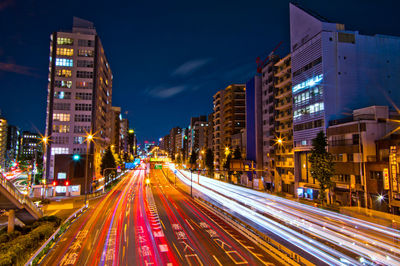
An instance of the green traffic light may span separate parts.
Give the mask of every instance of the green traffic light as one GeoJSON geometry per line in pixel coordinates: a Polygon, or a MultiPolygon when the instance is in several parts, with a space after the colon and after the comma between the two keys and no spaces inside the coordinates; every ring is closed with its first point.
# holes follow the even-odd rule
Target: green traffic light
{"type": "Polygon", "coordinates": [[[76,161],[80,160],[80,155],[79,154],[75,154],[74,156],[73,154],[73,160],[76,161]]]}

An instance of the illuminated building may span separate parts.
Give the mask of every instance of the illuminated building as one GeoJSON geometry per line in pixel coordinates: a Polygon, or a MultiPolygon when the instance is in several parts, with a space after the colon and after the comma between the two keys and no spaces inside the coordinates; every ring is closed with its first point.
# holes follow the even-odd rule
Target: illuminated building
{"type": "Polygon", "coordinates": [[[6,168],[8,168],[12,166],[17,159],[19,151],[20,141],[20,131],[18,127],[11,125],[8,126],[7,135],[7,142],[6,163],[6,168]]]}
{"type": "Polygon", "coordinates": [[[225,152],[226,147],[231,147],[232,143],[232,135],[239,133],[241,129],[245,128],[245,84],[232,84],[216,93],[213,98],[214,108],[214,116],[213,120],[214,128],[213,132],[214,136],[214,145],[213,149],[214,153],[215,168],[218,170],[222,170],[223,161],[226,157],[225,152]]]}
{"type": "Polygon", "coordinates": [[[291,56],[289,54],[275,63],[275,90],[274,94],[275,102],[275,112],[274,116],[275,130],[274,148],[275,178],[275,187],[276,191],[281,191],[287,193],[294,194],[294,164],[293,141],[293,122],[292,99],[291,72],[291,56]]]}
{"type": "Polygon", "coordinates": [[[1,117],[0,118],[0,169],[3,170],[4,170],[5,164],[6,155],[7,145],[7,121],[5,118],[1,117]]]}
{"type": "Polygon", "coordinates": [[[21,135],[19,157],[20,160],[33,161],[34,159],[37,160],[37,156],[39,156],[42,152],[42,148],[40,142],[41,139],[40,134],[31,132],[29,131],[23,131],[21,135]]]}
{"type": "Polygon", "coordinates": [[[191,120],[190,124],[188,128],[189,129],[188,134],[188,145],[189,153],[190,155],[193,151],[199,154],[200,150],[201,150],[205,147],[207,140],[206,130],[208,126],[207,117],[205,116],[200,116],[198,117],[192,117],[191,120]]]}
{"type": "Polygon", "coordinates": [[[389,98],[396,103],[400,102],[400,92],[398,88],[400,84],[400,76],[393,71],[400,68],[400,38],[391,36],[377,35],[371,36],[363,35],[356,31],[348,31],[343,24],[333,23],[313,12],[291,3],[290,8],[290,27],[292,74],[293,120],[293,131],[295,166],[295,183],[311,190],[318,189],[318,186],[310,177],[308,156],[312,147],[312,141],[319,131],[326,131],[329,121],[342,118],[352,110],[373,105],[380,105],[391,106],[389,98]]]}
{"type": "MultiPolygon", "coordinates": [[[[46,177],[51,180],[57,178],[58,173],[55,172],[55,157],[61,154],[63,159],[71,157],[75,154],[81,154],[84,159],[86,153],[92,154],[89,158],[93,158],[94,172],[89,173],[89,187],[93,176],[100,176],[100,167],[101,157],[106,147],[110,145],[112,129],[111,123],[112,85],[112,73],[100,39],[92,22],[74,17],[72,31],[62,31],[54,32],[50,37],[50,52],[47,114],[46,127],[46,135],[51,137],[47,150],[46,157],[48,158],[46,168],[46,177]],[[86,146],[85,138],[88,132],[95,133],[94,143],[90,143],[89,152],[86,146]]],[[[83,185],[83,179],[77,178],[77,184],[83,185]]],[[[65,171],[58,167],[58,171],[65,171]]]]}

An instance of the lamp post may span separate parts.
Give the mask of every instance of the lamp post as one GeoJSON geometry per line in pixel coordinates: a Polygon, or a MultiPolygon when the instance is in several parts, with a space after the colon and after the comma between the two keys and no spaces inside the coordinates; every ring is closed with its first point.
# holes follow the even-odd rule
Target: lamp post
{"type": "Polygon", "coordinates": [[[85,206],[87,206],[87,190],[88,168],[88,164],[90,143],[93,139],[93,134],[89,133],[86,137],[87,147],[86,154],[85,171],[85,201],[85,206]]]}
{"type": "MultiPolygon", "coordinates": [[[[47,149],[47,145],[50,140],[49,136],[46,135],[41,137],[41,141],[43,145],[43,151],[44,149],[43,158],[43,162],[44,170],[46,170],[42,172],[44,172],[44,177],[42,175],[42,179],[43,189],[44,191],[44,186],[47,182],[46,183],[47,179],[46,175],[47,173],[47,153],[46,155],[47,149]],[[44,178],[44,182],[43,181],[44,178]]],[[[45,190],[42,194],[42,198],[44,198],[45,190]]]]}

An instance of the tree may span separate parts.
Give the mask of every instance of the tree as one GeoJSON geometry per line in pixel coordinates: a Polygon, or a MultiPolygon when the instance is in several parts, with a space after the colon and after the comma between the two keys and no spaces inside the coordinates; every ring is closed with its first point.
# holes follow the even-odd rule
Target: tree
{"type": "Polygon", "coordinates": [[[207,149],[205,159],[205,164],[210,176],[213,177],[214,169],[214,155],[211,149],[207,149]]]}
{"type": "Polygon", "coordinates": [[[191,153],[189,162],[191,166],[192,169],[196,167],[197,157],[197,153],[195,151],[191,151],[193,152],[191,153]]]}
{"type": "MultiPolygon", "coordinates": [[[[115,159],[111,150],[110,147],[108,147],[102,157],[101,162],[100,169],[101,167],[101,172],[102,174],[104,170],[108,168],[116,168],[116,164],[115,159]]],[[[116,171],[114,170],[110,170],[111,173],[113,173],[116,171]]],[[[106,182],[108,181],[108,177],[107,175],[106,182]]]]}
{"type": "Polygon", "coordinates": [[[309,160],[311,164],[310,170],[311,174],[319,183],[320,187],[320,191],[319,195],[322,205],[325,201],[325,190],[331,188],[333,184],[331,178],[334,174],[334,165],[332,155],[326,150],[327,144],[326,137],[323,131],[320,131],[317,135],[315,139],[313,139],[313,148],[310,155],[309,160]]]}
{"type": "Polygon", "coordinates": [[[240,150],[239,147],[236,147],[234,151],[233,158],[236,159],[242,159],[242,155],[240,150]]]}

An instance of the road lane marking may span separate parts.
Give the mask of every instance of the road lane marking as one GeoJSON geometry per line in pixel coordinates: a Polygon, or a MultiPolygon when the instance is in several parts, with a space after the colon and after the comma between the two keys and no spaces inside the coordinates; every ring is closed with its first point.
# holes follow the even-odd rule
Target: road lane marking
{"type": "Polygon", "coordinates": [[[195,230],[191,224],[187,219],[185,219],[187,223],[193,231],[195,230]]]}
{"type": "Polygon", "coordinates": [[[213,257],[215,259],[218,264],[218,265],[223,266],[214,254],[213,257]]]}
{"type": "Polygon", "coordinates": [[[165,228],[164,224],[160,218],[161,225],[163,226],[164,230],[166,230],[166,226],[165,228]]]}
{"type": "Polygon", "coordinates": [[[183,259],[175,244],[173,243],[172,243],[176,251],[182,260],[183,260],[183,259]]]}

